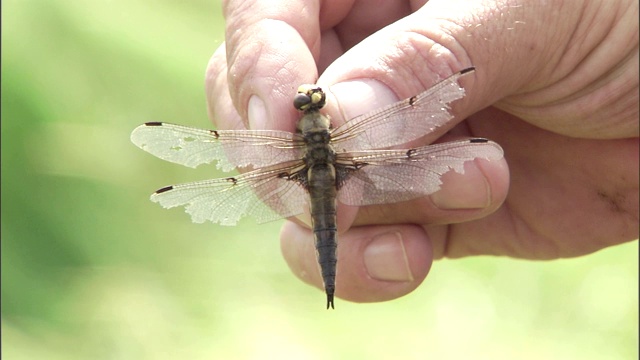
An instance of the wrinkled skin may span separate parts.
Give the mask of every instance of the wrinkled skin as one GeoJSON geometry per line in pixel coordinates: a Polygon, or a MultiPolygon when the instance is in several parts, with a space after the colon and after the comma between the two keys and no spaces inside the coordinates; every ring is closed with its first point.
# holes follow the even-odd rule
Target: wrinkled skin
{"type": "MultiPolygon", "coordinates": [[[[490,162],[477,160],[466,164],[464,175],[447,173],[440,193],[406,203],[362,208],[339,206],[339,278],[336,296],[353,301],[384,301],[410,293],[425,279],[434,258],[490,254],[531,259],[550,259],[579,256],[638,238],[638,1],[566,1],[546,7],[542,1],[428,1],[347,1],[227,0],[224,5],[227,26],[226,41],[214,54],[207,69],[206,86],[210,117],[220,129],[277,129],[293,131],[299,115],[290,104],[297,85],[316,82],[330,92],[326,111],[337,125],[360,113],[414,95],[453,72],[474,64],[477,72],[461,81],[467,96],[453,105],[454,120],[446,127],[424,139],[424,143],[459,137],[478,136],[490,138],[503,146],[506,160],[490,162]],[[350,91],[354,80],[368,89],[366,93],[350,91]]],[[[286,222],[281,233],[283,253],[293,272],[307,282],[321,288],[311,234],[303,218],[286,222]]]]}

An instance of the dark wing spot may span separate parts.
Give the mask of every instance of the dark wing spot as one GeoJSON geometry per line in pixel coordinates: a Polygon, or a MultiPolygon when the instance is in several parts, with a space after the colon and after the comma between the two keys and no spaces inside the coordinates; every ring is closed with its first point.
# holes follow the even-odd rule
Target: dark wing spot
{"type": "Polygon", "coordinates": [[[230,178],[226,178],[225,180],[233,184],[234,185],[238,184],[237,183],[237,179],[233,177],[228,177],[230,178]]]}
{"type": "Polygon", "coordinates": [[[468,141],[471,143],[487,143],[489,140],[485,138],[473,138],[468,141]]]}
{"type": "Polygon", "coordinates": [[[161,122],[148,122],[143,125],[147,126],[163,126],[163,123],[161,122]]]}
{"type": "Polygon", "coordinates": [[[361,162],[355,162],[351,165],[335,164],[336,182],[335,182],[337,190],[340,190],[345,183],[355,171],[362,167],[368,164],[361,162]]]}
{"type": "Polygon", "coordinates": [[[411,96],[413,97],[409,98],[409,105],[413,106],[417,100],[417,96],[411,96]]]}
{"type": "Polygon", "coordinates": [[[287,179],[288,180],[293,181],[297,183],[304,188],[308,188],[308,181],[307,176],[308,168],[306,167],[294,173],[290,174],[288,174],[287,179]]]}
{"type": "Polygon", "coordinates": [[[408,151],[407,149],[406,155],[408,159],[410,159],[416,154],[417,150],[415,149],[409,149],[408,151]]]}
{"type": "Polygon", "coordinates": [[[466,68],[462,70],[459,72],[460,74],[461,75],[471,72],[475,71],[475,67],[471,66],[471,67],[466,68]]]}
{"type": "Polygon", "coordinates": [[[215,138],[219,138],[219,135],[217,131],[215,130],[209,130],[209,131],[215,138]]]}
{"type": "Polygon", "coordinates": [[[169,191],[173,189],[173,186],[168,186],[164,187],[160,189],[158,189],[155,193],[155,194],[159,194],[169,191]]]}

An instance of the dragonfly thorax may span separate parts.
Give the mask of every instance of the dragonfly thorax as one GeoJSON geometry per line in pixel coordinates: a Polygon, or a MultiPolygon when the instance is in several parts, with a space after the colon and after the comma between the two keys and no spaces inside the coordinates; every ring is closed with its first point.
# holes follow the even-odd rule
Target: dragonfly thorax
{"type": "Polygon", "coordinates": [[[330,143],[330,135],[328,130],[311,132],[305,134],[303,138],[306,145],[303,160],[308,168],[318,164],[333,164],[336,160],[336,154],[330,143]]]}
{"type": "Polygon", "coordinates": [[[304,136],[309,133],[321,131],[328,131],[330,127],[330,118],[322,114],[317,111],[313,111],[304,114],[297,124],[297,128],[298,132],[304,136]]]}

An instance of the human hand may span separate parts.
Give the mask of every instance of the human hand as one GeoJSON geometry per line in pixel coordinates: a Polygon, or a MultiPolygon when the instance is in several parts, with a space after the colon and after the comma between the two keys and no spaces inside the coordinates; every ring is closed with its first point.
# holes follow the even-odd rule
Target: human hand
{"type": "MultiPolygon", "coordinates": [[[[552,6],[539,1],[432,1],[404,2],[338,1],[228,1],[224,4],[227,23],[227,42],[214,53],[207,70],[207,96],[210,115],[220,129],[278,129],[292,131],[299,116],[290,104],[297,85],[316,82],[333,95],[326,107],[336,125],[354,116],[423,91],[438,80],[473,64],[477,71],[460,82],[466,90],[465,98],[453,104],[454,121],[429,139],[469,136],[490,138],[503,146],[507,161],[476,161],[465,164],[465,174],[444,174],[442,190],[432,196],[405,203],[358,208],[339,206],[339,276],[336,295],[352,301],[384,301],[413,291],[427,275],[433,258],[490,254],[532,259],[549,259],[582,255],[638,237],[638,3],[634,1],[572,1],[552,6]],[[352,90],[355,85],[369,89],[367,96],[352,90]]],[[[322,287],[311,232],[298,221],[290,221],[282,228],[282,251],[292,270],[306,282],[322,287]]]]}

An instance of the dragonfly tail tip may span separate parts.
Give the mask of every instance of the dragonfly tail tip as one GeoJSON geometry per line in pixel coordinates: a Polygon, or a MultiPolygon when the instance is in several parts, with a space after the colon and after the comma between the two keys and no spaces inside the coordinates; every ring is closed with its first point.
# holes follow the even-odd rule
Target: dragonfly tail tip
{"type": "Polygon", "coordinates": [[[335,309],[334,306],[334,295],[332,294],[327,293],[327,308],[328,310],[331,306],[331,309],[335,309]]]}

